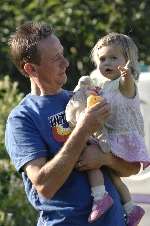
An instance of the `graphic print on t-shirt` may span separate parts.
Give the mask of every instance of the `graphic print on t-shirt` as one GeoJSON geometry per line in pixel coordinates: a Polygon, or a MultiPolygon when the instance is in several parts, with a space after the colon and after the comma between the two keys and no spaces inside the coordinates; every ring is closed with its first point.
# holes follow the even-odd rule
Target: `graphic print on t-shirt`
{"type": "Polygon", "coordinates": [[[58,113],[49,117],[48,116],[48,120],[49,120],[52,131],[53,138],[58,142],[65,142],[71,133],[72,130],[71,129],[69,126],[69,125],[66,120],[65,116],[65,112],[63,112],[65,111],[58,113]]]}

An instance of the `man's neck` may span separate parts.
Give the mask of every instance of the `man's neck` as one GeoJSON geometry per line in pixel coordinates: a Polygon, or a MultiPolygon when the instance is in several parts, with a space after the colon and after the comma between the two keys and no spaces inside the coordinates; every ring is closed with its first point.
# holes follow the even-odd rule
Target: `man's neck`
{"type": "Polygon", "coordinates": [[[39,88],[35,83],[31,82],[31,94],[34,95],[39,95],[40,97],[41,93],[41,92],[39,88]]]}
{"type": "Polygon", "coordinates": [[[61,92],[62,90],[62,88],[58,89],[59,90],[53,89],[43,89],[43,88],[38,86],[35,82],[31,81],[31,94],[34,95],[44,96],[49,95],[55,95],[61,92]]]}
{"type": "Polygon", "coordinates": [[[57,90],[42,90],[40,94],[40,96],[54,95],[56,95],[62,91],[62,88],[60,88],[60,89],[56,91],[57,90]]]}

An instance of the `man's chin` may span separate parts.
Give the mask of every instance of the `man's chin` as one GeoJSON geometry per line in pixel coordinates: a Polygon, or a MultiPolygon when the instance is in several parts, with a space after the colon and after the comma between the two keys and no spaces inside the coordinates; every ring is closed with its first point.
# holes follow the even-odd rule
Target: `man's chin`
{"type": "Polygon", "coordinates": [[[62,87],[67,83],[67,78],[61,82],[59,82],[59,86],[62,87]]]}
{"type": "Polygon", "coordinates": [[[65,76],[65,78],[63,82],[63,84],[64,86],[67,82],[67,76],[65,76]]]}

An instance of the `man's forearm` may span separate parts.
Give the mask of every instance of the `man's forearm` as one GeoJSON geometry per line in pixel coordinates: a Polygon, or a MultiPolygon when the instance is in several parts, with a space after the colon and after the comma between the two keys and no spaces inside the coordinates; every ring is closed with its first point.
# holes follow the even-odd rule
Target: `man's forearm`
{"type": "Polygon", "coordinates": [[[75,129],[70,136],[62,148],[54,158],[46,163],[40,170],[38,180],[38,184],[42,185],[41,189],[42,188],[40,192],[46,197],[51,198],[58,190],[64,183],[70,174],[74,167],[85,145],[88,138],[82,130],[77,130],[75,129]]]}
{"type": "Polygon", "coordinates": [[[139,172],[140,168],[140,163],[130,163],[113,155],[110,153],[109,155],[108,153],[106,164],[104,164],[113,170],[118,174],[118,176],[122,177],[126,177],[137,174],[139,172]]]}
{"type": "Polygon", "coordinates": [[[83,117],[79,119],[77,124],[75,128],[61,149],[54,157],[54,158],[46,162],[46,159],[44,158],[37,159],[30,162],[26,165],[25,170],[28,176],[39,193],[48,198],[51,198],[60,188],[64,183],[69,176],[72,171],[82,152],[90,135],[94,133],[97,129],[101,127],[103,123],[108,117],[110,112],[110,108],[108,104],[104,101],[87,110],[83,116],[83,117]]]}

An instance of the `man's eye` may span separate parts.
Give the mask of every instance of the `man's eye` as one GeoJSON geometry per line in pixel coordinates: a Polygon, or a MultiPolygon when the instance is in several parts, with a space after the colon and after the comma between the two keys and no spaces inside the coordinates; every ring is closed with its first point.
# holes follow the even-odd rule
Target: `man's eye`
{"type": "Polygon", "coordinates": [[[62,57],[64,57],[63,53],[60,54],[55,57],[55,61],[58,61],[62,59],[62,57]]]}
{"type": "Polygon", "coordinates": [[[53,62],[60,60],[59,59],[59,57],[57,55],[56,57],[49,59],[53,62]]]}

